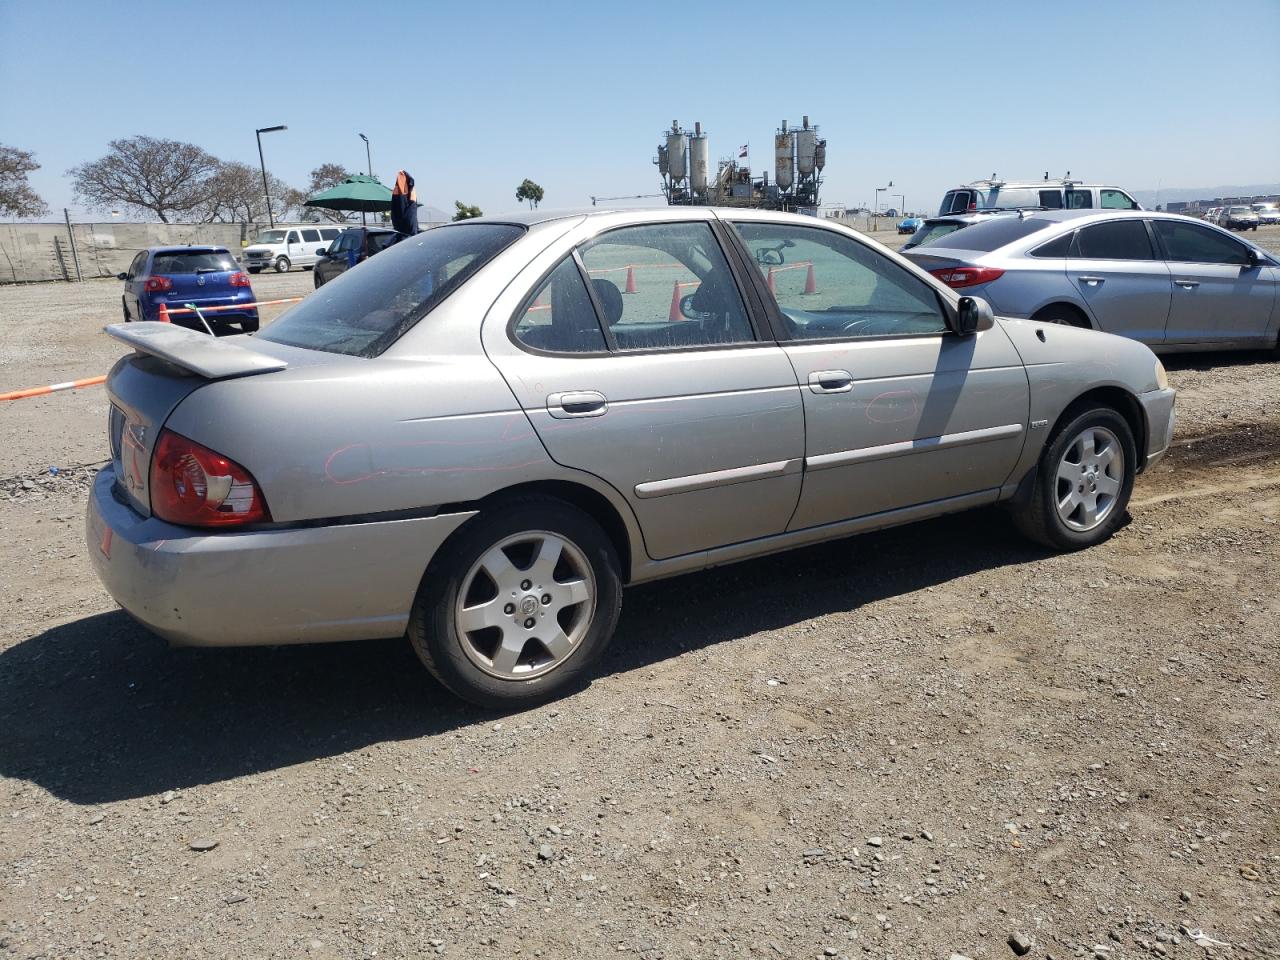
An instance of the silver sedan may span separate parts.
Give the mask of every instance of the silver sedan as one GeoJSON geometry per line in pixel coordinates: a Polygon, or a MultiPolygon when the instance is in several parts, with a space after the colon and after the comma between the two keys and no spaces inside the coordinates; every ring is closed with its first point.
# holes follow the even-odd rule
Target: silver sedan
{"type": "Polygon", "coordinates": [[[1229,349],[1276,349],[1280,343],[1280,260],[1224,230],[1179,215],[1142,211],[1051,211],[977,224],[913,247],[905,255],[957,290],[986,299],[999,314],[1096,329],[1138,339],[1159,352],[1229,349]]]}
{"type": "Polygon", "coordinates": [[[1136,475],[1165,452],[1172,434],[1174,399],[1159,361],[1140,343],[1080,330],[996,319],[984,301],[958,295],[912,263],[845,228],[810,218],[752,211],[665,208],[472,220],[407,239],[325,285],[257,336],[217,340],[168,325],[137,323],[107,329],[134,349],[109,376],[111,461],[96,479],[88,510],[89,553],[110,593],[143,624],[179,645],[241,645],[407,636],[424,663],[451,691],[484,705],[507,706],[544,700],[584,677],[615,631],[624,586],[972,507],[1005,503],[1024,532],[1055,549],[1082,549],[1106,539],[1122,522],[1136,475]]]}

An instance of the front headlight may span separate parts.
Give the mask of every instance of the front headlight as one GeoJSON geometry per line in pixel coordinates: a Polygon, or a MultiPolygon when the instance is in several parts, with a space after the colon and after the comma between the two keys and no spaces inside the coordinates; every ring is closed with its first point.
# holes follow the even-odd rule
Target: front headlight
{"type": "Polygon", "coordinates": [[[1169,385],[1166,370],[1161,361],[1157,358],[1155,362],[1155,371],[1157,387],[1162,390],[1168,389],[1169,385]]]}

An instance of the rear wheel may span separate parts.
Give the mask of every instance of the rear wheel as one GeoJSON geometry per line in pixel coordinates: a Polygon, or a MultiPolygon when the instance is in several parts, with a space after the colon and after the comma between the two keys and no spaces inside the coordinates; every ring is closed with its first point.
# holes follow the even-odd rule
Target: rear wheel
{"type": "Polygon", "coordinates": [[[1136,474],[1137,452],[1132,432],[1125,418],[1110,407],[1085,405],[1068,411],[1065,423],[1042,452],[1031,494],[1026,502],[1013,507],[1014,521],[1025,535],[1057,550],[1074,550],[1092,546],[1109,538],[1122,525],[1136,474]]]}
{"type": "Polygon", "coordinates": [[[242,332],[247,333],[258,332],[260,325],[259,319],[246,319],[241,322],[240,325],[242,332]]]}
{"type": "Polygon", "coordinates": [[[570,505],[552,498],[534,497],[507,502],[470,520],[438,554],[425,575],[411,614],[408,636],[422,663],[453,693],[480,706],[501,709],[529,706],[550,699],[577,683],[606,648],[612,636],[621,605],[620,567],[611,542],[594,520],[570,505]]]}
{"type": "Polygon", "coordinates": [[[1031,317],[1032,321],[1089,329],[1090,325],[1087,319],[1075,308],[1065,304],[1052,304],[1043,308],[1031,317]]]}
{"type": "Polygon", "coordinates": [[[291,264],[287,257],[281,256],[274,263],[274,268],[277,273],[287,272],[290,268],[291,264]]]}

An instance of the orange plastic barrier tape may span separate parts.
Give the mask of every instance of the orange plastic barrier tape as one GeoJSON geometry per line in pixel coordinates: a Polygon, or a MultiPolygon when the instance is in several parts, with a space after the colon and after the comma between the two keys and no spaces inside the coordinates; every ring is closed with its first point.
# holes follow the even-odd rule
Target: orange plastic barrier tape
{"type": "Polygon", "coordinates": [[[102,375],[83,379],[4,393],[0,393],[0,401],[16,400],[39,396],[70,389],[101,384],[106,381],[106,376],[102,375]]]}
{"type": "MultiPolygon", "coordinates": [[[[301,301],[303,297],[295,297],[273,300],[248,303],[232,304],[220,306],[201,307],[199,312],[204,313],[231,310],[242,310],[247,307],[258,307],[262,306],[297,302],[301,301]]],[[[193,313],[193,309],[185,308],[167,308],[168,316],[193,313]]]]}

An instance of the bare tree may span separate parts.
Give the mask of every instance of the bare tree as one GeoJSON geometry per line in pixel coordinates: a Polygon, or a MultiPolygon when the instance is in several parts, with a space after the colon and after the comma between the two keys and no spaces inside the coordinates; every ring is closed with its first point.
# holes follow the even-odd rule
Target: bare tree
{"type": "Polygon", "coordinates": [[[40,168],[32,152],[0,144],[0,216],[15,217],[35,217],[48,212],[48,206],[28,183],[28,174],[40,168]]]}
{"type": "Polygon", "coordinates": [[[69,170],[77,197],[88,206],[104,209],[120,206],[151,213],[167,224],[174,217],[194,215],[210,198],[210,182],[222,166],[216,158],[196,145],[142,135],[111,141],[107,155],[69,170]]]}
{"type": "MultiPolygon", "coordinates": [[[[219,162],[218,170],[207,181],[207,198],[197,209],[197,214],[204,222],[226,222],[257,223],[269,219],[260,171],[256,168],[240,162],[219,162]]],[[[273,214],[281,220],[289,219],[291,211],[300,205],[301,192],[290,187],[276,176],[268,174],[268,188],[270,192],[273,214]]]]}

